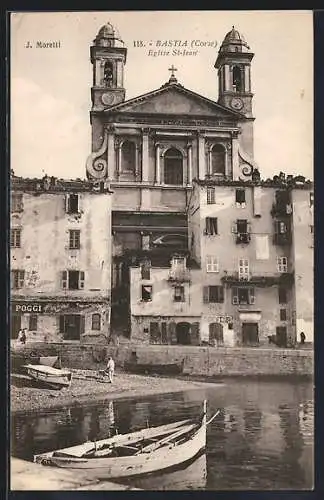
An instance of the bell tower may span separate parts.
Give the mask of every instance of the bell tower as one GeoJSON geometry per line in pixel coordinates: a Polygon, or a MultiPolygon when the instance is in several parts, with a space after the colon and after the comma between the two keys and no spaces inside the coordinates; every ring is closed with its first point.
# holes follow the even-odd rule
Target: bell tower
{"type": "Polygon", "coordinates": [[[91,89],[92,107],[92,111],[100,111],[108,108],[125,100],[124,75],[124,66],[126,62],[126,58],[127,50],[124,46],[124,42],[122,41],[118,32],[110,23],[101,27],[90,49],[91,62],[93,66],[93,85],[91,89]]]}
{"type": "Polygon", "coordinates": [[[254,56],[243,36],[233,26],[231,31],[227,33],[219,50],[216,62],[214,66],[218,71],[219,89],[219,95],[218,100],[219,104],[244,114],[248,118],[253,118],[252,105],[252,101],[253,95],[251,91],[251,62],[254,56]]]}

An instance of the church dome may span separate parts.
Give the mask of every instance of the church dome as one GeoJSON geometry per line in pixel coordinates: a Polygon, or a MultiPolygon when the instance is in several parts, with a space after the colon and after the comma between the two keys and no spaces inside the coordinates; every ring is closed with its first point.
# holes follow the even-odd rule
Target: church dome
{"type": "Polygon", "coordinates": [[[232,52],[239,51],[241,52],[249,50],[250,48],[247,43],[243,35],[237,30],[232,25],[232,29],[226,35],[221,46],[220,50],[223,51],[228,51],[232,52]]]}
{"type": "Polygon", "coordinates": [[[103,46],[117,46],[121,44],[123,45],[123,42],[117,29],[109,22],[106,23],[106,24],[101,27],[94,41],[96,45],[103,46]]]}

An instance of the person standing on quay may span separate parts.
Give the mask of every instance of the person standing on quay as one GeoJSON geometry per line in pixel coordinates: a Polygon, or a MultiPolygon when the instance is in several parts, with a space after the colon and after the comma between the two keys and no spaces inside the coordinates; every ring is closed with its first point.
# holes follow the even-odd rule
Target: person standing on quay
{"type": "Polygon", "coordinates": [[[112,357],[108,357],[108,361],[106,371],[108,374],[109,379],[109,383],[112,383],[113,381],[114,374],[115,368],[115,363],[112,357]]]}

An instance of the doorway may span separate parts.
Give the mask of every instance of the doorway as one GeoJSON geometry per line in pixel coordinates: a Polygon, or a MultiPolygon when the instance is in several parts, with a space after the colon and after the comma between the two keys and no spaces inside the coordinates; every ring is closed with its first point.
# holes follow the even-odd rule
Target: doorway
{"type": "Polygon", "coordinates": [[[224,344],[223,328],[222,324],[218,322],[215,323],[211,323],[209,326],[209,343],[212,345],[220,346],[224,344]]]}
{"type": "Polygon", "coordinates": [[[282,347],[286,347],[287,345],[287,330],[286,326],[281,326],[276,328],[276,342],[277,346],[282,347]]]}
{"type": "Polygon", "coordinates": [[[242,326],[242,341],[243,345],[255,346],[259,344],[259,342],[258,323],[243,323],[242,326]]]}
{"type": "Polygon", "coordinates": [[[176,329],[177,343],[183,345],[189,345],[191,344],[190,331],[190,323],[185,322],[181,322],[176,325],[176,329]]]}
{"type": "Polygon", "coordinates": [[[21,328],[21,316],[19,315],[12,315],[11,318],[11,337],[12,339],[16,339],[18,337],[18,333],[21,328]]]}
{"type": "Polygon", "coordinates": [[[80,340],[81,328],[81,316],[76,314],[72,314],[70,315],[64,315],[64,340],[80,340]]]}

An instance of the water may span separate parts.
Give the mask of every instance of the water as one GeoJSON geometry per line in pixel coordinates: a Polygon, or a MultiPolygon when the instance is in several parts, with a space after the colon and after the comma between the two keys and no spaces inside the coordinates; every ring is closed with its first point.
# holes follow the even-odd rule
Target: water
{"type": "Polygon", "coordinates": [[[240,380],[232,380],[221,385],[211,384],[209,388],[152,397],[112,401],[104,403],[46,411],[37,415],[17,415],[12,417],[12,455],[23,459],[32,460],[33,454],[74,445],[96,437],[101,440],[117,427],[120,433],[141,428],[147,425],[158,425],[194,416],[201,411],[203,398],[208,399],[208,418],[220,407],[222,413],[208,426],[206,453],[183,470],[142,479],[127,481],[132,485],[147,490],[170,489],[236,490],[313,489],[313,422],[314,418],[313,387],[310,383],[272,382],[255,382],[240,380]]]}

